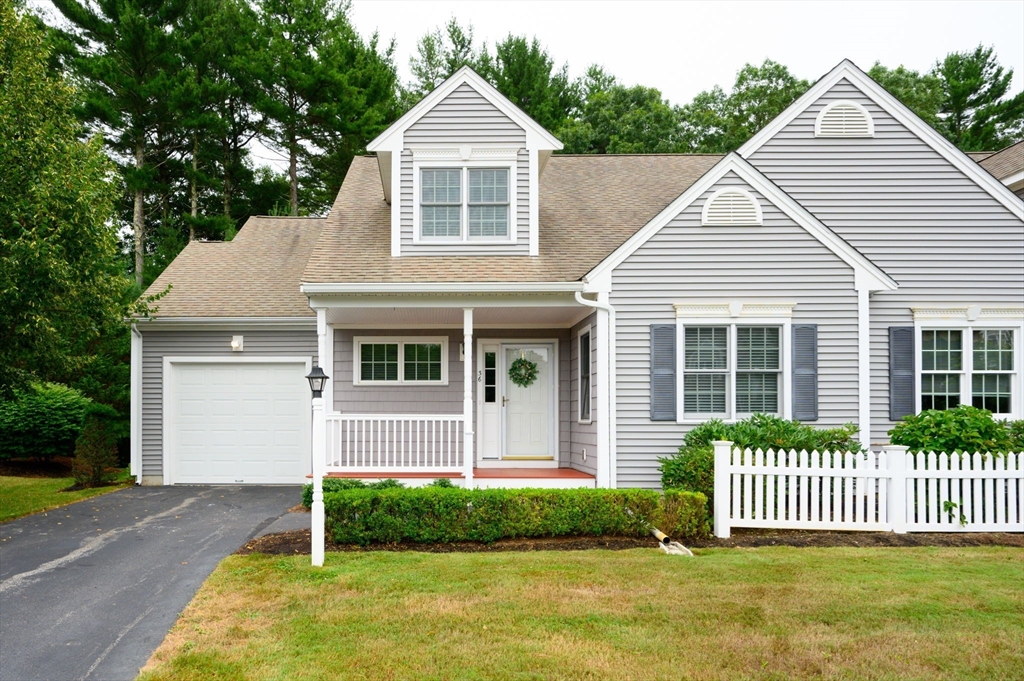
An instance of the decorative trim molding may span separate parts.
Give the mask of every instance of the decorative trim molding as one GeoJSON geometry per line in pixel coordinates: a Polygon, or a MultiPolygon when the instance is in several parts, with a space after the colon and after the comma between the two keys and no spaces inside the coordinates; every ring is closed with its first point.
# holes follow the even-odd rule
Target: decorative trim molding
{"type": "Polygon", "coordinates": [[[674,304],[677,319],[705,319],[728,319],[732,320],[749,318],[768,319],[791,319],[793,310],[797,303],[746,303],[738,301],[733,301],[726,303],[698,304],[674,304]]]}
{"type": "Polygon", "coordinates": [[[987,307],[979,305],[942,305],[938,306],[927,306],[911,307],[915,322],[924,321],[997,322],[1019,322],[1024,319],[1024,307],[999,306],[987,307]]]}
{"type": "Polygon", "coordinates": [[[464,161],[477,160],[498,160],[515,161],[518,157],[519,147],[500,147],[464,145],[456,148],[430,147],[410,146],[414,162],[442,160],[464,161]]]}

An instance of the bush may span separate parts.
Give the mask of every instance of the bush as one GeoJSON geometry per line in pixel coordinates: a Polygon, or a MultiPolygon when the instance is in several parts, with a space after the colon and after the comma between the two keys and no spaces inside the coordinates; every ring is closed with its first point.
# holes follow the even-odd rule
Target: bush
{"type": "Polygon", "coordinates": [[[72,471],[77,487],[95,487],[109,484],[116,474],[118,461],[117,446],[118,437],[117,428],[118,413],[112,408],[105,405],[94,404],[89,407],[82,430],[76,442],[75,457],[72,463],[72,471]]]}
{"type": "MultiPolygon", "coordinates": [[[[324,478],[323,483],[323,489],[324,493],[356,489],[374,489],[379,490],[386,489],[405,488],[402,483],[394,479],[386,479],[371,483],[366,483],[359,479],[341,478],[324,478]]],[[[302,504],[307,508],[311,508],[313,487],[310,482],[304,486],[302,492],[302,504]]]]}
{"type": "Polygon", "coordinates": [[[335,542],[360,544],[410,542],[429,543],[465,541],[491,542],[505,538],[581,536],[647,536],[649,522],[680,538],[706,536],[709,524],[703,496],[676,491],[664,497],[654,490],[558,489],[494,489],[472,490],[428,486],[409,489],[350,489],[325,495],[327,531],[335,542]]]}
{"type": "Polygon", "coordinates": [[[662,486],[666,489],[673,488],[702,493],[713,509],[714,467],[713,440],[731,440],[737,447],[754,449],[861,452],[863,446],[854,438],[858,429],[854,424],[847,424],[839,428],[821,429],[795,421],[789,421],[776,416],[756,414],[733,424],[727,424],[718,419],[709,420],[695,427],[685,435],[683,444],[675,455],[661,459],[662,486]]]}
{"type": "Polygon", "coordinates": [[[91,402],[78,391],[63,385],[49,383],[33,385],[27,391],[16,391],[13,400],[0,402],[0,460],[12,458],[38,458],[47,459],[56,456],[72,456],[83,425],[83,420],[91,402]]]}
{"type": "Polygon", "coordinates": [[[1009,422],[995,419],[989,411],[966,405],[962,405],[950,410],[928,410],[915,415],[907,416],[889,431],[892,444],[908,446],[910,452],[933,452],[1003,453],[1024,451],[1024,421],[1009,422]]]}

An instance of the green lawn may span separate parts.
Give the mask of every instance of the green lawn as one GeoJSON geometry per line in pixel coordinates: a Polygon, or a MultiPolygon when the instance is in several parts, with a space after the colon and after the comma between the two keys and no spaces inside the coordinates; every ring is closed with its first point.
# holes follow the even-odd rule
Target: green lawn
{"type": "Polygon", "coordinates": [[[623,551],[444,554],[378,552],[328,553],[326,568],[310,568],[308,557],[230,556],[212,574],[145,668],[140,680],[239,679],[787,679],[1022,679],[1024,670],[1024,550],[1013,548],[774,548],[708,549],[693,559],[665,556],[654,548],[623,551]]]}
{"type": "Polygon", "coordinates": [[[74,484],[74,477],[32,477],[0,476],[0,523],[33,513],[48,510],[118,489],[124,485],[118,485],[67,492],[61,491],[74,484]]]}

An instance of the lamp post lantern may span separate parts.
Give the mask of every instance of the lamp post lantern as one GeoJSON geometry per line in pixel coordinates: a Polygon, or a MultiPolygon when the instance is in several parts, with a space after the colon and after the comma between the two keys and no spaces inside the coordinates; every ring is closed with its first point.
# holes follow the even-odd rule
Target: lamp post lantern
{"type": "Polygon", "coordinates": [[[319,366],[314,366],[306,377],[312,392],[312,431],[311,436],[313,491],[311,513],[311,547],[312,565],[321,567],[324,562],[324,529],[325,513],[323,497],[323,483],[325,456],[325,429],[323,395],[323,389],[329,378],[319,366]]]}

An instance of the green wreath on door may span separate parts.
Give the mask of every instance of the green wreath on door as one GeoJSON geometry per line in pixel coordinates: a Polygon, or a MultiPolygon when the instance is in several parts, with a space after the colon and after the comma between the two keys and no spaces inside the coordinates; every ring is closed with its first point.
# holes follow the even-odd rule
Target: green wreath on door
{"type": "Polygon", "coordinates": [[[508,372],[510,380],[519,387],[527,387],[534,383],[538,375],[538,367],[536,363],[529,360],[524,355],[513,361],[509,368],[508,372]]]}

